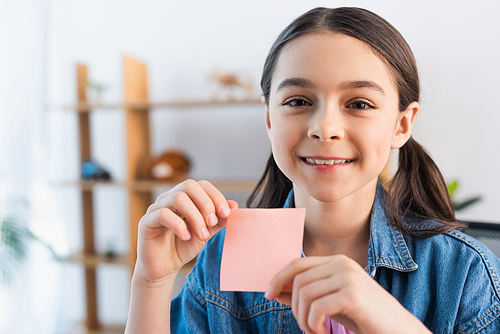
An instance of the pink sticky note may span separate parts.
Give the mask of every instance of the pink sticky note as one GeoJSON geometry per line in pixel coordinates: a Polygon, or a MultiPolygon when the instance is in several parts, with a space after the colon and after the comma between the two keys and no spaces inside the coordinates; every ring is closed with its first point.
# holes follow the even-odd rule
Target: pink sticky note
{"type": "Polygon", "coordinates": [[[289,208],[285,209],[233,209],[227,221],[225,238],[221,262],[220,291],[246,291],[263,292],[267,290],[274,275],[286,266],[295,258],[301,257],[301,253],[303,237],[305,216],[305,209],[297,208],[289,208]]]}

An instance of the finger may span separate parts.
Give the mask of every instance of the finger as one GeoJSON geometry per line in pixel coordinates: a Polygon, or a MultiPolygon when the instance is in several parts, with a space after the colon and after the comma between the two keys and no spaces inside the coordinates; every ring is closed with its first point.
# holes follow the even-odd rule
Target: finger
{"type": "Polygon", "coordinates": [[[208,223],[208,229],[211,237],[219,231],[226,226],[227,222],[227,218],[230,214],[232,208],[238,208],[237,202],[233,201],[227,201],[222,193],[214,186],[210,182],[203,180],[198,182],[199,187],[205,192],[210,199],[212,205],[210,211],[205,211],[209,213],[201,213],[209,216],[206,219],[208,223]]]}
{"type": "Polygon", "coordinates": [[[155,211],[149,214],[144,215],[141,219],[139,225],[145,228],[140,228],[141,237],[146,240],[154,237],[163,232],[162,228],[167,228],[173,230],[176,235],[182,240],[186,241],[191,239],[191,235],[188,229],[184,220],[167,208],[163,208],[163,209],[155,211]]]}
{"type": "MultiPolygon", "coordinates": [[[[334,294],[339,291],[342,287],[346,285],[346,278],[349,274],[346,275],[342,273],[340,274],[327,277],[322,279],[318,279],[300,287],[300,290],[296,293],[292,294],[292,308],[295,316],[299,324],[305,330],[315,331],[314,328],[309,328],[309,318],[311,305],[316,301],[326,296],[334,294]]],[[[330,315],[326,313],[323,315],[330,315]]]]}
{"type": "Polygon", "coordinates": [[[188,180],[192,182],[185,182],[185,191],[189,196],[198,209],[202,216],[205,222],[208,227],[214,226],[218,223],[218,219],[216,211],[217,206],[218,202],[222,202],[227,203],[222,193],[214,187],[212,188],[207,187],[207,183],[211,185],[208,181],[201,181],[197,182],[190,180],[188,180]]]}
{"type": "MultiPolygon", "coordinates": [[[[209,182],[205,180],[198,181],[199,186],[203,189],[210,198],[212,202],[215,207],[217,216],[222,218],[226,218],[231,214],[231,209],[228,202],[223,195],[214,185],[209,182]]],[[[235,204],[234,200],[232,204],[235,204]]]]}
{"type": "Polygon", "coordinates": [[[334,266],[333,260],[330,261],[320,264],[316,266],[303,271],[295,276],[292,291],[292,309],[298,310],[298,302],[303,298],[302,294],[307,293],[310,288],[308,285],[316,281],[325,279],[331,277],[335,271],[334,266]]]}
{"type": "MultiPolygon", "coordinates": [[[[227,225],[227,219],[229,218],[219,218],[218,221],[218,223],[214,226],[209,227],[208,229],[211,235],[213,236],[227,225]]],[[[238,204],[237,202],[232,200],[228,200],[227,202],[231,210],[236,209],[238,208],[238,204]]]]}
{"type": "Polygon", "coordinates": [[[239,207],[239,205],[236,201],[232,200],[228,200],[227,202],[231,210],[234,209],[238,209],[239,207]]]}
{"type": "Polygon", "coordinates": [[[178,184],[168,191],[160,195],[152,205],[148,208],[148,212],[156,211],[164,207],[169,207],[172,201],[171,200],[172,196],[179,192],[184,192],[191,196],[195,197],[200,195],[203,191],[199,186],[197,182],[191,179],[188,179],[183,182],[178,184]]]}
{"type": "Polygon", "coordinates": [[[279,303],[287,305],[291,305],[292,299],[292,294],[289,292],[284,292],[277,296],[276,299],[279,303]]]}
{"type": "Polygon", "coordinates": [[[155,202],[148,207],[147,212],[148,213],[161,209],[161,208],[166,206],[165,203],[168,202],[165,198],[169,197],[179,191],[183,191],[183,189],[184,183],[188,181],[189,180],[185,180],[184,182],[178,184],[169,190],[161,194],[156,198],[155,202]]]}
{"type": "MultiPolygon", "coordinates": [[[[218,217],[226,218],[230,213],[230,207],[223,194],[214,186],[210,182],[203,180],[197,182],[191,179],[189,179],[174,187],[170,192],[169,190],[170,195],[174,194],[178,192],[185,192],[191,199],[201,213],[207,226],[215,226],[218,222],[218,217]]],[[[167,195],[161,195],[153,205],[148,210],[155,210],[164,207],[169,207],[171,204],[171,196],[167,195]]]]}
{"type": "Polygon", "coordinates": [[[305,258],[296,258],[273,277],[268,290],[264,296],[268,299],[273,299],[277,297],[283,290],[286,284],[288,284],[292,282],[297,274],[316,266],[328,262],[331,257],[309,257],[305,258]]]}
{"type": "Polygon", "coordinates": [[[293,282],[292,282],[285,285],[282,291],[276,298],[280,303],[288,305],[291,305],[292,297],[293,286],[293,282]]]}
{"type": "MultiPolygon", "coordinates": [[[[190,201],[194,203],[194,207],[189,204],[189,209],[193,209],[201,214],[189,211],[187,212],[191,219],[192,227],[196,230],[200,230],[206,238],[200,240],[206,240],[209,236],[209,232],[204,230],[198,221],[200,216],[204,222],[203,225],[210,226],[216,225],[218,221],[217,216],[215,213],[215,207],[212,199],[202,187],[195,180],[187,180],[174,188],[169,194],[158,199],[148,210],[150,211],[159,209],[163,207],[168,207],[172,209],[172,211],[180,213],[181,208],[177,207],[179,205],[183,205],[186,210],[187,204],[183,202],[187,200],[184,195],[177,195],[180,194],[186,194],[190,201]]],[[[187,216],[183,211],[182,215],[187,218],[187,216]]],[[[224,197],[223,200],[225,202],[224,197]]]]}
{"type": "Polygon", "coordinates": [[[292,310],[294,315],[298,321],[306,326],[309,307],[312,301],[322,296],[335,291],[338,289],[340,282],[336,276],[335,259],[330,257],[330,261],[304,271],[296,275],[294,279],[294,285],[292,295],[292,310]]]}
{"type": "Polygon", "coordinates": [[[204,220],[201,214],[190,198],[186,193],[182,192],[178,192],[170,196],[173,198],[169,198],[172,202],[171,206],[172,208],[171,210],[182,218],[186,222],[191,233],[196,236],[200,240],[207,240],[210,236],[208,231],[204,220]]]}
{"type": "Polygon", "coordinates": [[[165,198],[166,197],[178,191],[184,191],[185,189],[185,184],[188,183],[192,182],[196,183],[196,181],[191,179],[185,179],[184,181],[177,184],[174,187],[167,191],[159,195],[155,201],[156,202],[154,203],[159,202],[165,198]]]}
{"type": "MultiPolygon", "coordinates": [[[[325,323],[326,316],[344,313],[344,307],[349,301],[345,299],[345,295],[341,292],[336,293],[328,295],[323,297],[316,300],[311,304],[307,318],[307,326],[312,332],[321,333],[325,333],[326,328],[325,323]]],[[[349,322],[349,329],[353,330],[353,323],[349,322]]],[[[341,323],[342,325],[346,325],[346,323],[341,323]]]]}

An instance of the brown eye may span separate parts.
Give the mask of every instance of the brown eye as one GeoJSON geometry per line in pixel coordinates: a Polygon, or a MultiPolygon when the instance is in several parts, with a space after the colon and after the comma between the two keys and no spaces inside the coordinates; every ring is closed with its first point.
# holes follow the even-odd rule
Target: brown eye
{"type": "Polygon", "coordinates": [[[285,106],[296,107],[301,107],[309,105],[310,104],[306,101],[302,99],[293,99],[288,101],[282,104],[285,106]]]}
{"type": "Polygon", "coordinates": [[[353,109],[355,110],[359,110],[374,109],[375,107],[371,104],[366,101],[362,100],[358,100],[351,103],[348,107],[353,109]]]}
{"type": "Polygon", "coordinates": [[[365,102],[358,101],[358,102],[353,103],[354,110],[355,109],[366,109],[367,105],[365,102]]]}

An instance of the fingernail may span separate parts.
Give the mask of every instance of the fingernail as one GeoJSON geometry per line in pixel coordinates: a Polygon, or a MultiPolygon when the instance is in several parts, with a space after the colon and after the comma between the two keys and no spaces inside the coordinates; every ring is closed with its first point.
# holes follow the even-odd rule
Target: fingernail
{"type": "Polygon", "coordinates": [[[226,204],[221,207],[221,211],[223,215],[228,216],[230,215],[231,211],[228,205],[226,204]]]}
{"type": "Polygon", "coordinates": [[[218,221],[216,216],[215,213],[211,213],[213,214],[210,214],[208,218],[208,222],[210,226],[214,226],[216,225],[218,221]]]}
{"type": "Polygon", "coordinates": [[[201,231],[201,235],[203,239],[208,239],[210,236],[209,232],[206,227],[203,227],[201,231]]]}
{"type": "Polygon", "coordinates": [[[269,299],[269,297],[271,293],[271,289],[268,289],[265,294],[265,298],[268,299],[269,299]]]}
{"type": "Polygon", "coordinates": [[[184,233],[184,237],[186,241],[191,239],[191,235],[189,231],[187,229],[184,233]]]}

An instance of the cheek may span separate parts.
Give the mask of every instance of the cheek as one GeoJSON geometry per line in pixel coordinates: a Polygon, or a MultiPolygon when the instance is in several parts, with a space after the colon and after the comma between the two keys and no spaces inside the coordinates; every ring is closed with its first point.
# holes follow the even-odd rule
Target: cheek
{"type": "Polygon", "coordinates": [[[270,117],[271,125],[270,138],[273,149],[275,148],[281,150],[292,144],[293,140],[297,140],[297,136],[299,136],[300,130],[295,122],[289,120],[284,117],[270,117]]]}
{"type": "Polygon", "coordinates": [[[270,137],[273,154],[276,162],[282,171],[286,174],[288,167],[294,164],[293,159],[294,152],[301,141],[301,137],[303,134],[303,129],[299,124],[283,117],[271,117],[271,128],[270,137]]]}
{"type": "Polygon", "coordinates": [[[376,166],[382,168],[385,166],[390,154],[392,139],[392,128],[385,123],[382,123],[377,126],[371,126],[361,131],[357,131],[358,136],[357,141],[359,143],[358,147],[360,148],[363,159],[367,161],[371,167],[376,166]]]}
{"type": "Polygon", "coordinates": [[[268,129],[269,138],[271,143],[272,151],[275,158],[275,159],[279,158],[279,157],[281,153],[280,153],[283,149],[283,141],[279,139],[283,137],[283,133],[286,132],[284,128],[280,122],[274,117],[270,117],[271,128],[270,130],[268,129]]]}
{"type": "Polygon", "coordinates": [[[293,148],[293,141],[292,137],[293,131],[285,126],[278,126],[274,127],[270,137],[271,142],[272,150],[276,158],[283,157],[289,155],[289,151],[293,148]]]}

